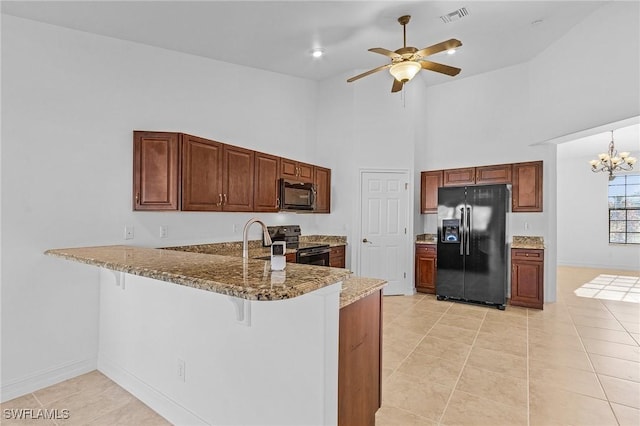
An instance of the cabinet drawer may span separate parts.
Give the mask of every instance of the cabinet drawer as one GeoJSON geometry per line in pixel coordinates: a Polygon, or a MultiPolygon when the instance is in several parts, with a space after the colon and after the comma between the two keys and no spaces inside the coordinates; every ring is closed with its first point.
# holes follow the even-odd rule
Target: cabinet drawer
{"type": "Polygon", "coordinates": [[[417,244],[416,245],[416,254],[427,255],[436,256],[437,252],[437,248],[435,245],[417,244]]]}
{"type": "Polygon", "coordinates": [[[444,170],[443,175],[443,186],[457,186],[474,185],[476,182],[476,170],[473,166],[472,168],[468,168],[452,169],[444,170]]]}
{"type": "Polygon", "coordinates": [[[515,260],[543,261],[544,257],[544,251],[537,249],[512,249],[512,259],[515,260]]]}

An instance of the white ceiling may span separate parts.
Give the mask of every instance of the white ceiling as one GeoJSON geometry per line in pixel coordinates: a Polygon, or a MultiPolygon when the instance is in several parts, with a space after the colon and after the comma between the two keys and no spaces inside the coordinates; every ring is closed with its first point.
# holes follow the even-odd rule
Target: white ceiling
{"type": "MultiPolygon", "coordinates": [[[[407,28],[407,44],[420,49],[450,38],[460,39],[463,45],[455,55],[437,54],[431,60],[463,68],[457,79],[528,61],[533,58],[606,1],[450,1],[122,1],[1,1],[2,13],[112,37],[314,80],[320,80],[337,76],[348,77],[389,62],[387,57],[366,51],[374,46],[395,50],[402,46],[402,28],[396,18],[408,13],[413,16],[407,28]],[[462,7],[468,9],[468,16],[450,23],[444,23],[439,17],[462,7]],[[309,55],[313,47],[322,47],[326,53],[321,59],[314,59],[309,55]],[[531,23],[542,20],[537,26],[531,23]]],[[[451,77],[432,72],[421,72],[421,79],[428,85],[449,81],[451,77]]]]}

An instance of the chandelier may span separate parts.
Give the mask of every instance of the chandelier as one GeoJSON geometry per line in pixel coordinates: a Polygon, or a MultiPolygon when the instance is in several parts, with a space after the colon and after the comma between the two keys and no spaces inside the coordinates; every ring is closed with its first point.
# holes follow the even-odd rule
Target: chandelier
{"type": "Polygon", "coordinates": [[[609,144],[608,152],[599,154],[597,160],[591,160],[590,163],[593,172],[607,172],[609,175],[609,181],[614,179],[613,173],[619,171],[631,171],[637,160],[635,157],[630,156],[630,152],[623,152],[618,155],[617,151],[614,146],[613,131],[611,131],[611,141],[609,144]]]}

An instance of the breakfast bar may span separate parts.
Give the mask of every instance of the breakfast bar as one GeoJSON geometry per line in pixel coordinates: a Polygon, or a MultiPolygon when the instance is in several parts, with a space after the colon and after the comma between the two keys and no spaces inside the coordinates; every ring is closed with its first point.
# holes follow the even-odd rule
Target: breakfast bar
{"type": "Polygon", "coordinates": [[[270,271],[269,261],[191,252],[127,246],[104,246],[48,250],[46,254],[100,268],[100,311],[98,369],[174,424],[261,424],[265,425],[338,424],[338,357],[340,309],[382,289],[384,280],[353,278],[347,269],[291,264],[283,271],[270,271]]]}

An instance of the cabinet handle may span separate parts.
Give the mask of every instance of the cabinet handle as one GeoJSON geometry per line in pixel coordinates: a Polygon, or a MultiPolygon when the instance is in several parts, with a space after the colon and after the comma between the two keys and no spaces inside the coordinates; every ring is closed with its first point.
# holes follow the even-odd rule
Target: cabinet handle
{"type": "Polygon", "coordinates": [[[217,205],[215,206],[222,206],[222,194],[219,194],[219,202],[215,204],[217,205]]]}
{"type": "Polygon", "coordinates": [[[276,200],[275,208],[277,209],[279,208],[280,200],[279,202],[279,197],[277,197],[276,200]]]}
{"type": "Polygon", "coordinates": [[[140,194],[141,193],[137,192],[135,198],[136,205],[137,204],[139,204],[140,194]]]}
{"type": "Polygon", "coordinates": [[[223,200],[224,198],[223,205],[227,204],[227,194],[225,194],[227,193],[223,194],[223,200]]]}

